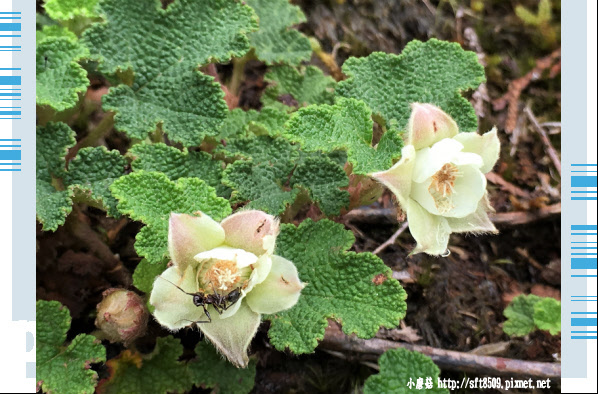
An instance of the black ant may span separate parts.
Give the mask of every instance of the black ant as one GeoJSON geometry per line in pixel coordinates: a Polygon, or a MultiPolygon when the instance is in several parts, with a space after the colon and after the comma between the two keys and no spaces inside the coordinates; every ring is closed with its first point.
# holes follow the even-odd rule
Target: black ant
{"type": "Polygon", "coordinates": [[[195,306],[203,308],[204,312],[208,319],[205,321],[194,321],[194,323],[211,323],[212,320],[207,309],[207,305],[212,305],[216,311],[220,314],[225,311],[236,302],[237,302],[241,295],[240,288],[236,288],[226,295],[221,295],[216,292],[213,294],[206,294],[202,292],[191,293],[187,292],[172,282],[160,276],[159,277],[173,285],[186,294],[193,296],[193,302],[195,306]]]}

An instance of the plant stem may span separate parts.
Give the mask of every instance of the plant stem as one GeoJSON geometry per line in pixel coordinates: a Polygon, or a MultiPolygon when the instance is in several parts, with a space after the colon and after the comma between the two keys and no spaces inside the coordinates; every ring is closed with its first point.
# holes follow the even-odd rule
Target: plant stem
{"type": "Polygon", "coordinates": [[[244,79],[245,74],[244,70],[246,64],[249,59],[248,54],[240,58],[233,58],[232,61],[233,67],[232,76],[229,85],[229,90],[233,96],[238,96],[241,84],[244,79]]]}

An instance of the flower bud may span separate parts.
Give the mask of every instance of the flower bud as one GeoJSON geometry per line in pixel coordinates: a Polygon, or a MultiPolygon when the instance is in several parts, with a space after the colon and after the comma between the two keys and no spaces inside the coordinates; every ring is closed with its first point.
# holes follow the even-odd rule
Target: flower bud
{"type": "Polygon", "coordinates": [[[459,131],[456,122],[447,114],[439,108],[431,104],[412,103],[412,112],[407,126],[408,134],[408,144],[412,145],[418,150],[432,145],[436,142],[446,138],[451,138],[458,134],[459,131]]]}
{"type": "Polygon", "coordinates": [[[103,337],[111,342],[122,342],[127,346],[136,339],[145,334],[148,321],[148,311],[142,298],[134,292],[123,289],[110,288],[103,292],[103,299],[97,306],[98,313],[94,324],[101,330],[103,337]]]}

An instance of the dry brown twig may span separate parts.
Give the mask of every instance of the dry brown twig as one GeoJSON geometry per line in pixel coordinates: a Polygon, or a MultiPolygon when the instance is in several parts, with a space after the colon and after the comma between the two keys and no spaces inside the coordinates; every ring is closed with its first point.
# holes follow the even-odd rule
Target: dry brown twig
{"type": "Polygon", "coordinates": [[[401,226],[390,238],[375,249],[372,253],[376,255],[383,251],[385,249],[389,246],[394,244],[397,238],[406,230],[408,226],[408,222],[406,220],[401,226]]]}
{"type": "Polygon", "coordinates": [[[353,358],[365,363],[374,361],[387,350],[401,347],[411,351],[415,351],[429,356],[441,369],[492,376],[503,375],[522,377],[547,378],[560,380],[561,367],[559,363],[536,362],[488,356],[482,356],[470,353],[466,353],[435,348],[427,346],[415,345],[376,338],[367,340],[345,335],[336,324],[331,324],[326,331],[324,339],[320,344],[320,348],[343,354],[343,357],[348,359],[353,358]]]}
{"type": "Polygon", "coordinates": [[[530,121],[534,129],[540,136],[542,141],[545,146],[546,152],[553,162],[560,176],[561,174],[561,162],[558,153],[553,146],[544,129],[540,124],[532,112],[529,106],[524,107],[524,113],[530,121]]]}
{"type": "Polygon", "coordinates": [[[550,68],[549,78],[554,77],[561,68],[555,66],[560,65],[561,49],[559,48],[546,57],[537,60],[536,65],[532,70],[522,77],[514,80],[510,83],[507,93],[501,97],[493,101],[493,106],[495,111],[501,111],[508,103],[508,110],[507,119],[505,125],[505,130],[510,134],[515,130],[518,116],[518,100],[523,90],[526,89],[531,81],[539,79],[544,71],[550,68]]]}

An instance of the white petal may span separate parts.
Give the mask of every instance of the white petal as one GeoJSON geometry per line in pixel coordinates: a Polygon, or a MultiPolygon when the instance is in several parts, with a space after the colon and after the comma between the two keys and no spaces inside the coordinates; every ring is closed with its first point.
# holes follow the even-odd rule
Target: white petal
{"type": "Polygon", "coordinates": [[[488,217],[488,212],[493,212],[494,210],[490,205],[486,194],[482,199],[481,199],[475,212],[462,218],[447,218],[447,220],[452,232],[458,233],[469,232],[480,234],[492,233],[495,234],[499,232],[488,217]]]}
{"type": "Polygon", "coordinates": [[[416,155],[415,148],[411,145],[407,145],[401,151],[402,155],[400,161],[388,170],[371,174],[372,177],[382,183],[398,197],[400,205],[405,206],[411,192],[412,174],[416,155]]]}
{"type": "Polygon", "coordinates": [[[254,288],[247,296],[247,303],[252,310],[258,313],[274,313],[288,309],[295,305],[299,298],[301,290],[306,286],[300,281],[297,270],[293,263],[279,256],[272,256],[273,264],[269,275],[264,282],[254,288]]]}
{"type": "Polygon", "coordinates": [[[243,250],[226,246],[221,246],[211,250],[200,253],[193,257],[196,261],[200,262],[213,259],[219,260],[234,261],[237,263],[238,268],[244,268],[256,263],[258,259],[258,257],[252,253],[243,250]]]}
{"type": "Polygon", "coordinates": [[[410,200],[407,209],[407,215],[409,222],[410,232],[417,242],[417,245],[412,254],[423,252],[432,255],[439,255],[444,254],[447,249],[450,232],[450,228],[445,217],[433,215],[423,208],[415,200],[410,200]]]}
{"type": "Polygon", "coordinates": [[[182,272],[186,270],[187,265],[194,263],[193,257],[197,254],[214,248],[222,244],[225,238],[225,234],[224,230],[220,225],[207,215],[200,212],[195,216],[184,214],[171,213],[169,220],[168,243],[169,253],[174,265],[179,266],[182,272]]]}
{"type": "Polygon", "coordinates": [[[413,103],[411,106],[412,110],[410,118],[407,125],[408,134],[407,139],[409,144],[414,145],[416,149],[420,149],[428,147],[445,138],[450,138],[458,133],[458,127],[455,121],[447,114],[438,107],[434,105],[430,104],[413,103]]]}
{"type": "Polygon", "coordinates": [[[238,311],[231,318],[221,319],[217,313],[212,315],[212,322],[197,325],[207,338],[216,348],[220,352],[232,363],[238,367],[246,367],[249,361],[247,353],[249,345],[256,333],[260,323],[261,318],[260,314],[254,312],[243,302],[238,301],[239,305],[238,311]]]}
{"type": "Polygon", "coordinates": [[[160,324],[171,330],[176,330],[193,324],[193,322],[207,320],[202,307],[195,306],[193,302],[193,296],[186,293],[194,293],[197,291],[195,283],[195,271],[190,264],[185,271],[184,275],[181,275],[178,267],[174,266],[167,269],[155,280],[149,301],[155,308],[153,315],[160,324]]]}
{"type": "Polygon", "coordinates": [[[425,148],[418,151],[415,153],[417,154],[413,171],[413,181],[419,183],[424,182],[442,168],[444,164],[452,162],[455,157],[462,149],[463,145],[457,141],[447,138],[436,143],[430,148],[425,148]]]}
{"type": "Polygon", "coordinates": [[[456,180],[454,186],[454,192],[450,195],[453,208],[442,216],[449,217],[461,218],[471,214],[476,211],[478,204],[486,192],[486,178],[478,169],[471,165],[468,165],[459,167],[459,176],[456,180]]]}
{"type": "Polygon", "coordinates": [[[482,157],[477,154],[468,152],[459,152],[454,157],[451,162],[458,166],[468,165],[472,165],[478,168],[483,167],[483,161],[482,157]]]}
{"type": "Polygon", "coordinates": [[[272,253],[273,251],[276,237],[279,231],[279,221],[273,216],[257,210],[240,211],[228,217],[221,222],[226,234],[225,243],[231,247],[240,248],[253,253],[259,256],[264,253],[272,253]]]}
{"type": "Polygon", "coordinates": [[[499,157],[500,149],[500,142],[497,136],[497,131],[495,127],[490,131],[481,136],[475,133],[460,133],[453,138],[462,143],[464,147],[463,151],[477,154],[481,156],[483,160],[483,166],[479,169],[484,173],[491,171],[499,157]]]}

